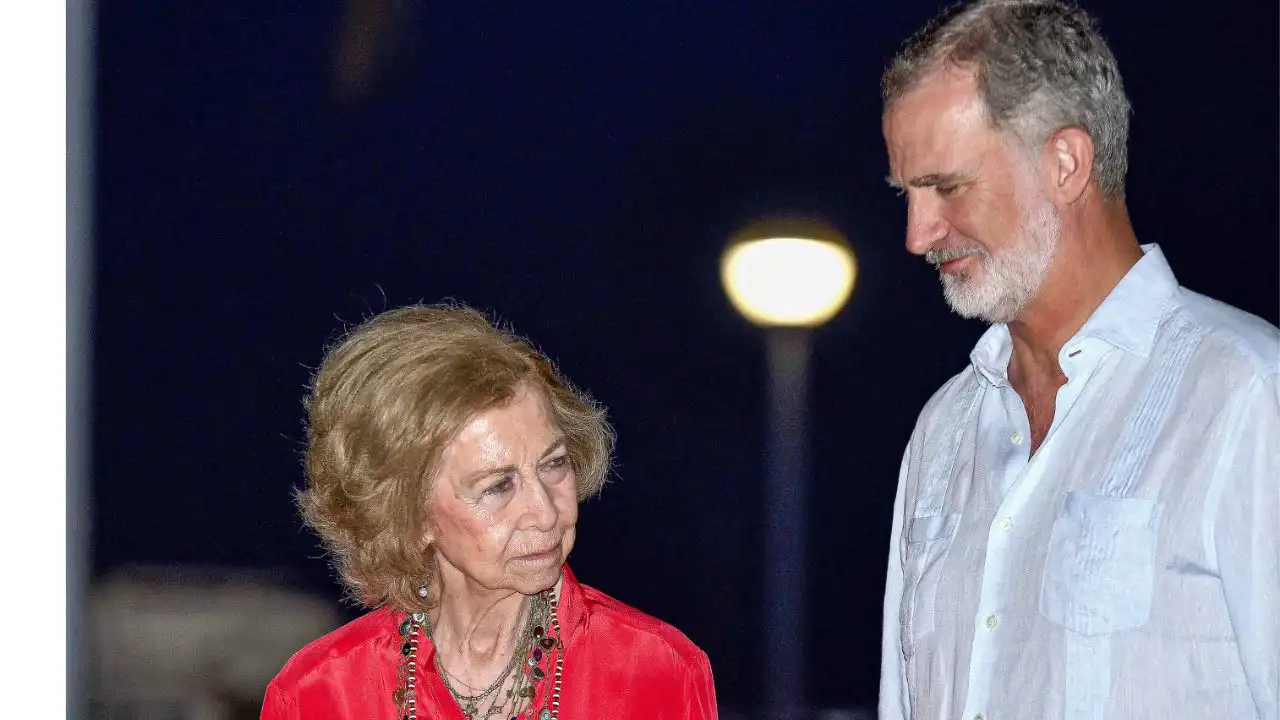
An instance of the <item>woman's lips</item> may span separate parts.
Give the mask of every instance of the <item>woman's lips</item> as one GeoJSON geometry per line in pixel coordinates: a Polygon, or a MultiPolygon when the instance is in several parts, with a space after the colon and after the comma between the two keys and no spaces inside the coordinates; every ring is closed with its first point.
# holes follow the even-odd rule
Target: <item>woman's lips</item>
{"type": "Polygon", "coordinates": [[[515,558],[520,561],[534,563],[544,562],[558,558],[560,553],[560,545],[558,544],[546,550],[523,554],[515,558]]]}

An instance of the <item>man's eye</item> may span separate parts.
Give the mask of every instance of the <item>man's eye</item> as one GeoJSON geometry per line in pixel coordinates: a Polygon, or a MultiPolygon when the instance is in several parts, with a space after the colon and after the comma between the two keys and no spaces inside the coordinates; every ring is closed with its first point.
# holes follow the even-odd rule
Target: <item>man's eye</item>
{"type": "Polygon", "coordinates": [[[958,186],[952,185],[940,185],[935,187],[936,192],[943,197],[948,197],[954,194],[958,190],[958,186]]]}

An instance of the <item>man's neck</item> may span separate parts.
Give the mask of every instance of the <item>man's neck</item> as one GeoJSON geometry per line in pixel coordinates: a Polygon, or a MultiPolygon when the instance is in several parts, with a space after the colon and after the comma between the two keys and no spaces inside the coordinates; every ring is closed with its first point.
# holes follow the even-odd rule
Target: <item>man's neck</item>
{"type": "Polygon", "coordinates": [[[1120,281],[1143,256],[1122,203],[1115,203],[1084,212],[1075,213],[1065,219],[1062,239],[1049,273],[1036,296],[1019,317],[1008,324],[1013,346],[1008,375],[1016,388],[1043,385],[1062,376],[1058,356],[1065,343],[1078,332],[1120,281]]]}

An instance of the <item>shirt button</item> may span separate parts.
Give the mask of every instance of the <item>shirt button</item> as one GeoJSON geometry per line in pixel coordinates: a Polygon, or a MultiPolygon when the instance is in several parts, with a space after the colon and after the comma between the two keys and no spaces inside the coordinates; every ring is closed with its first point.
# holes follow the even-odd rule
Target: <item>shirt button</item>
{"type": "Polygon", "coordinates": [[[973,718],[973,720],[984,720],[984,716],[980,713],[976,714],[973,718]]]}
{"type": "Polygon", "coordinates": [[[993,630],[997,627],[998,623],[997,618],[993,615],[986,617],[985,622],[986,626],[989,630],[993,630]]]}
{"type": "Polygon", "coordinates": [[[1011,518],[1006,517],[1002,519],[1000,524],[1003,530],[1010,531],[1013,527],[1013,522],[1011,518]]]}
{"type": "Polygon", "coordinates": [[[1010,441],[1015,445],[1019,445],[1022,443],[1023,437],[1021,433],[1016,431],[1010,436],[1010,441]]]}

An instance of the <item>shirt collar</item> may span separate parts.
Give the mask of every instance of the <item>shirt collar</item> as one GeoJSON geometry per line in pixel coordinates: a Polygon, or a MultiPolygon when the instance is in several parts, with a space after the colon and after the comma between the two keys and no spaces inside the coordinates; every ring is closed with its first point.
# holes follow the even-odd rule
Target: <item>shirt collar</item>
{"type": "Polygon", "coordinates": [[[563,567],[563,571],[560,594],[557,604],[557,618],[561,628],[561,633],[565,643],[569,641],[586,619],[583,597],[582,587],[566,562],[563,567]]]}
{"type": "MultiPolygon", "coordinates": [[[[1085,338],[1096,339],[1136,355],[1147,357],[1153,346],[1159,325],[1178,286],[1177,280],[1162,251],[1157,244],[1142,245],[1143,256],[1122,278],[1076,334],[1065,344],[1064,349],[1085,338]]],[[[997,324],[988,329],[979,340],[970,355],[973,366],[993,384],[1006,384],[1008,364],[1012,353],[1012,343],[1006,324],[997,324]]]]}

